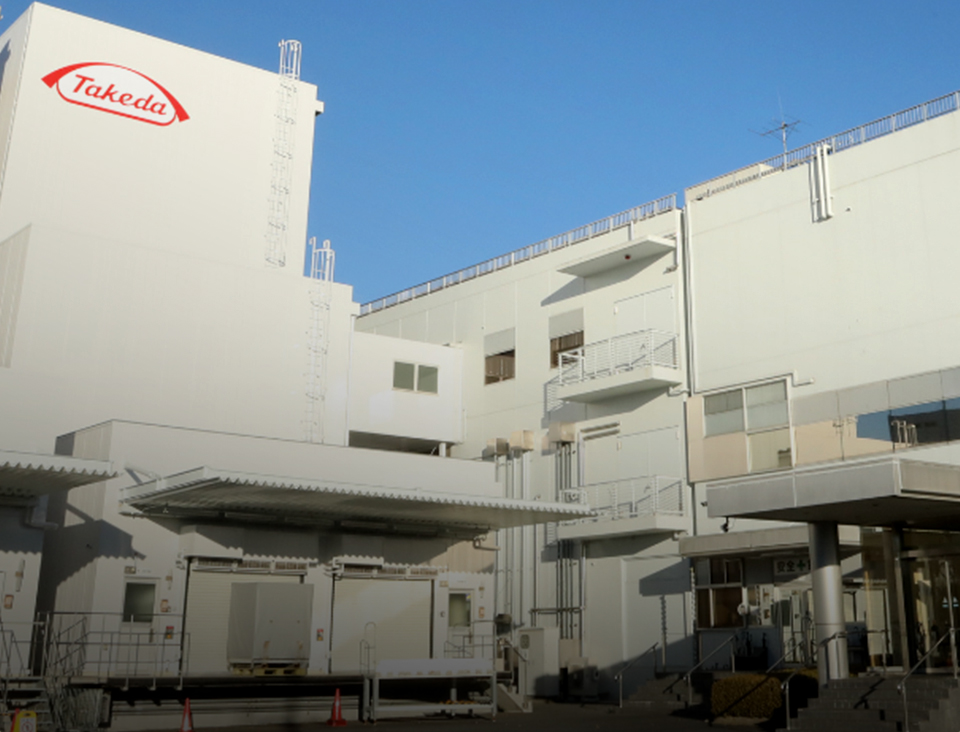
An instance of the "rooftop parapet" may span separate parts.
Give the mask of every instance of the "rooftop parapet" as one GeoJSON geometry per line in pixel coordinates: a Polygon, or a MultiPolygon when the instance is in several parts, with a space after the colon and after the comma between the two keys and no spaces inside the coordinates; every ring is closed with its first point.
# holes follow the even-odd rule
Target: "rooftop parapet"
{"type": "Polygon", "coordinates": [[[361,305],[360,316],[366,315],[470,280],[532,259],[548,253],[610,232],[629,225],[676,209],[676,193],[666,196],[613,215],[475,265],[367,303],[361,305]]]}

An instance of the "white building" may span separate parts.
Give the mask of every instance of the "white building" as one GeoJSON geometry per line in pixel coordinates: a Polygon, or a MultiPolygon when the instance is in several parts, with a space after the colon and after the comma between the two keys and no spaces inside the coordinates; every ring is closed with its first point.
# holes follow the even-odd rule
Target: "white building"
{"type": "MultiPolygon", "coordinates": [[[[956,547],[958,348],[946,334],[960,310],[950,279],[960,136],[955,94],[685,190],[683,207],[671,195],[359,307],[332,277],[332,252],[314,253],[318,279],[302,278],[316,88],[298,79],[298,46],[283,46],[281,74],[259,70],[37,4],[0,36],[0,140],[0,359],[0,616],[6,673],[83,681],[89,712],[77,726],[101,720],[101,689],[110,694],[117,729],[157,725],[143,710],[177,716],[179,692],[215,680],[244,698],[198,703],[209,724],[265,720],[277,704],[258,686],[263,673],[282,683],[354,683],[380,663],[441,673],[452,657],[503,658],[510,644],[522,645],[531,672],[521,691],[553,696],[563,687],[584,697],[632,691],[656,670],[684,671],[726,647],[744,663],[809,662],[826,641],[835,677],[852,666],[910,666],[952,626],[956,547]],[[283,635],[259,637],[249,618],[269,612],[283,635]],[[37,648],[58,650],[52,663],[41,669],[37,648]]],[[[293,706],[302,719],[327,713],[302,699],[293,706]]]]}
{"type": "MultiPolygon", "coordinates": [[[[0,450],[2,622],[3,675],[82,679],[96,686],[77,697],[93,712],[71,724],[95,725],[102,705],[97,688],[113,692],[116,728],[168,724],[179,712],[176,689],[209,678],[259,685],[257,674],[360,679],[361,664],[414,660],[434,669],[470,641],[484,647],[492,671],[495,609],[494,556],[484,542],[488,530],[585,514],[583,507],[508,497],[492,463],[445,459],[446,445],[462,440],[459,349],[353,334],[351,288],[326,278],[303,278],[313,125],[323,106],[313,85],[299,81],[299,46],[283,45],[279,76],[35,3],[0,38],[5,57],[0,82],[0,172],[0,450]],[[131,680],[161,689],[170,717],[162,721],[137,718],[138,705],[119,703],[131,680]],[[231,636],[227,620],[242,613],[267,612],[281,636],[231,636]],[[381,435],[408,441],[421,455],[378,450],[381,435]],[[366,448],[348,448],[347,417],[367,437],[366,448]]],[[[278,708],[247,693],[210,723],[264,719],[255,713],[278,708]]],[[[315,702],[297,709],[308,717],[329,713],[315,702]]],[[[53,709],[59,725],[71,709],[53,709]]]]}

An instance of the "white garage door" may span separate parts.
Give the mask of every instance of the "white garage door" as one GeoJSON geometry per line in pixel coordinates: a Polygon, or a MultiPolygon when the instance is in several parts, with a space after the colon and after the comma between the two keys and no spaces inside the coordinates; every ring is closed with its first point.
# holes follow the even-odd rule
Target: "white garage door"
{"type": "Polygon", "coordinates": [[[236,582],[247,583],[251,582],[266,583],[270,582],[301,583],[300,575],[275,575],[258,573],[197,571],[192,564],[187,595],[185,629],[189,636],[189,674],[224,674],[230,671],[227,661],[227,644],[232,584],[236,582]]]}
{"type": "MultiPolygon", "coordinates": [[[[360,644],[368,623],[375,623],[375,656],[377,661],[399,659],[422,659],[430,657],[431,611],[432,581],[423,580],[343,579],[334,584],[334,606],[332,636],[332,672],[354,673],[360,670],[360,644]]],[[[368,629],[367,638],[373,637],[368,629]]]]}

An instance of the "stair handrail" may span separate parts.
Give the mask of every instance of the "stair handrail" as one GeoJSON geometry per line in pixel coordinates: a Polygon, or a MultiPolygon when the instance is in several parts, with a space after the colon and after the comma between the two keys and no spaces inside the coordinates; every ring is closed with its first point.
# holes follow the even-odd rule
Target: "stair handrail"
{"type": "MultiPolygon", "coordinates": [[[[725,646],[734,642],[738,637],[738,633],[733,633],[696,664],[686,671],[682,677],[686,684],[688,689],[688,706],[692,706],[692,689],[691,676],[694,671],[704,665],[704,663],[717,653],[725,646]]],[[[731,671],[735,673],[735,650],[731,644],[731,671]]]]}
{"type": "MultiPolygon", "coordinates": [[[[908,712],[906,688],[906,682],[915,672],[944,641],[950,638],[952,644],[956,628],[950,627],[947,634],[944,634],[916,663],[904,676],[896,687],[903,700],[904,718],[903,731],[909,732],[908,712]]],[[[954,679],[958,678],[958,668],[956,654],[953,654],[953,671],[954,679]]]]}
{"type": "MultiPolygon", "coordinates": [[[[841,630],[836,632],[824,639],[816,641],[816,660],[819,665],[819,656],[821,646],[825,649],[827,644],[832,641],[841,638],[846,638],[849,634],[847,630],[841,630]]],[[[827,657],[825,667],[827,674],[827,681],[830,681],[830,666],[829,659],[827,657]]]]}
{"type": "Polygon", "coordinates": [[[781,690],[785,695],[785,717],[786,729],[790,731],[790,682],[803,668],[796,668],[780,683],[781,690]]]}
{"type": "MultiPolygon", "coordinates": [[[[636,657],[627,663],[615,674],[614,678],[618,681],[619,689],[619,708],[623,708],[623,676],[626,671],[645,656],[653,651],[659,646],[659,642],[655,642],[648,648],[636,657]]],[[[655,676],[657,663],[655,654],[654,656],[654,672],[655,676]]]]}
{"type": "Polygon", "coordinates": [[[791,653],[796,649],[798,642],[795,638],[791,638],[788,643],[793,645],[792,647],[785,651],[770,667],[766,669],[765,674],[769,674],[779,666],[786,658],[791,653]]]}

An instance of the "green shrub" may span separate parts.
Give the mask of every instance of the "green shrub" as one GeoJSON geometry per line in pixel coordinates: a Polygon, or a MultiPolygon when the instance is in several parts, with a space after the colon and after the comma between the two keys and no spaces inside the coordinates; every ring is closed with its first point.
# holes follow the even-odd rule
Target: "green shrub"
{"type": "MultiPolygon", "coordinates": [[[[744,673],[716,680],[711,687],[711,711],[713,716],[762,718],[769,719],[783,706],[781,683],[794,672],[788,669],[783,669],[768,675],[749,673],[744,673]]],[[[817,669],[802,669],[792,677],[790,685],[791,703],[794,714],[799,706],[805,706],[809,698],[817,696],[819,688],[817,669]]]]}
{"type": "Polygon", "coordinates": [[[770,718],[782,704],[780,681],[776,678],[759,674],[745,674],[731,676],[714,681],[711,690],[711,711],[714,717],[724,716],[760,718],[770,718]]]}

